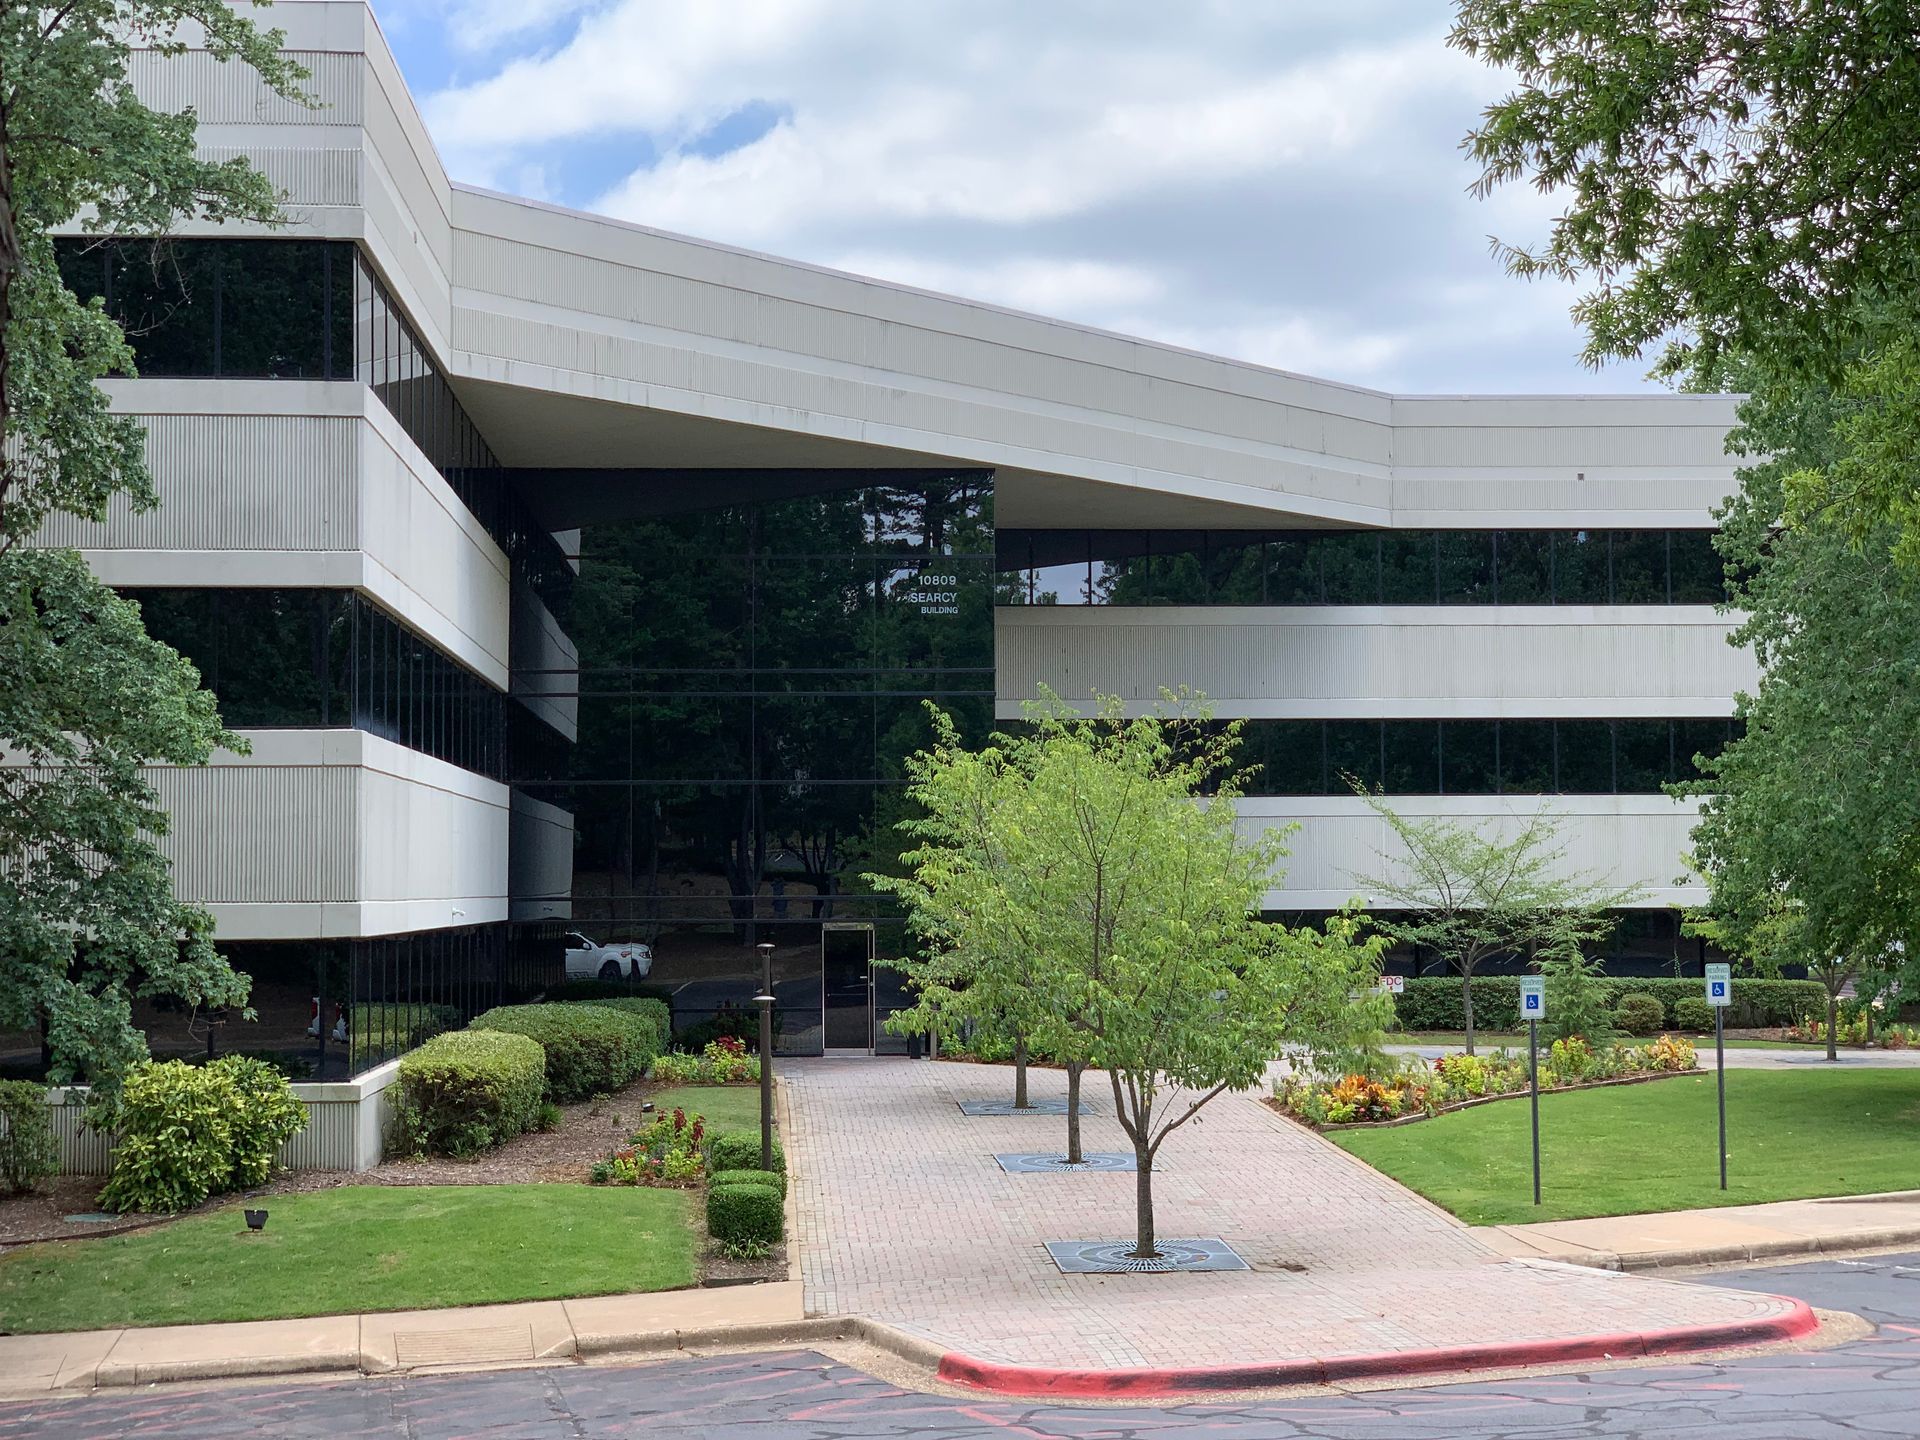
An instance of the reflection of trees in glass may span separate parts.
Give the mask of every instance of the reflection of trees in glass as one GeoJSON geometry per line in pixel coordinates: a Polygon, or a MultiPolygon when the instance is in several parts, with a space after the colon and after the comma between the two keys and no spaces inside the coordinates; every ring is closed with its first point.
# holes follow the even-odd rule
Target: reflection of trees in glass
{"type": "Polygon", "coordinates": [[[581,872],[603,874],[610,902],[656,924],[667,898],[725,891],[727,911],[738,924],[755,918],[757,896],[774,879],[804,886],[813,894],[786,892],[788,901],[826,919],[846,872],[848,847],[873,829],[876,786],[900,780],[901,756],[925,741],[918,700],[929,695],[985,724],[991,715],[993,571],[990,480],[980,476],[917,486],[868,487],[590,527],[582,537],[583,560],[571,629],[580,651],[580,735],[572,769],[581,872]]]}

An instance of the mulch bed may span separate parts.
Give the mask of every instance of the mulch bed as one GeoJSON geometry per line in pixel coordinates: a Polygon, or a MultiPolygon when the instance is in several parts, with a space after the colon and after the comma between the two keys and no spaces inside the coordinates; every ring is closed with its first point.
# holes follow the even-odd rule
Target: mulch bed
{"type": "MultiPolygon", "coordinates": [[[[363,1185],[473,1185],[530,1183],[586,1183],[591,1165],[622,1144],[650,1118],[640,1108],[657,1092],[680,1087],[643,1080],[607,1097],[562,1107],[563,1120],[553,1131],[525,1134],[488,1153],[468,1159],[392,1159],[366,1172],[285,1171],[263,1188],[244,1193],[250,1199],[363,1185]]],[[[22,1196],[0,1197],[0,1250],[35,1241],[76,1239],[142,1228],[218,1208],[242,1197],[228,1195],[213,1197],[196,1209],[171,1216],[128,1214],[106,1222],[73,1223],[64,1217],[97,1210],[96,1198],[105,1176],[58,1176],[22,1196]]],[[[703,1264],[702,1284],[786,1279],[786,1258],[782,1246],[764,1260],[733,1262],[716,1253],[703,1264]]],[[[703,1212],[695,1205],[690,1213],[702,1251],[706,1248],[703,1212]]]]}

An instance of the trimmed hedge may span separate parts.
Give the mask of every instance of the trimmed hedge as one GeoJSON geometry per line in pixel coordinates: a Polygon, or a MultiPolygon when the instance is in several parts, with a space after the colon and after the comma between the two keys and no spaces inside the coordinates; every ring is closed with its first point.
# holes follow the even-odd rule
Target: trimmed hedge
{"type": "Polygon", "coordinates": [[[707,1223],[710,1236],[724,1246],[737,1247],[772,1246],[783,1238],[784,1205],[781,1192],[767,1185],[747,1184],[731,1184],[711,1187],[707,1199],[707,1223]]]}
{"type": "Polygon", "coordinates": [[[540,1118],[546,1061],[541,1045],[524,1035],[489,1030],[469,1030],[439,1034],[400,1060],[393,1128],[394,1148],[401,1153],[465,1156],[489,1149],[533,1128],[540,1118]]]}
{"type": "Polygon", "coordinates": [[[637,1017],[653,1027],[656,1053],[665,1053],[672,1037],[671,1026],[671,1009],[666,1001],[650,997],[609,997],[578,1002],[593,1006],[614,1010],[637,1017]]]}
{"type": "Polygon", "coordinates": [[[546,1002],[573,1003],[604,999],[655,999],[671,1006],[674,991],[664,986],[622,980],[610,981],[589,978],[567,980],[547,988],[542,997],[546,1002]]]}
{"type": "Polygon", "coordinates": [[[1698,1033],[1714,1029],[1714,1008],[1704,998],[1692,997],[1675,1001],[1673,1007],[1673,1020],[1675,1029],[1698,1033]]]}
{"type": "Polygon", "coordinates": [[[497,1007],[475,1018],[470,1028],[523,1035],[539,1043],[545,1053],[545,1099],[567,1104],[619,1089],[641,1077],[659,1051],[656,1026],[652,1019],[591,1003],[546,1003],[497,1007]]]}
{"type": "MultiPolygon", "coordinates": [[[[758,1168],[761,1155],[760,1137],[757,1131],[730,1132],[710,1135],[707,1144],[707,1160],[710,1173],[758,1168]]],[[[772,1142],[772,1161],[775,1169],[784,1173],[785,1168],[783,1151],[777,1135],[772,1142]]]]}
{"type": "MultiPolygon", "coordinates": [[[[1824,1013],[1825,990],[1817,981],[1735,978],[1727,1024],[1738,1028],[1793,1024],[1812,1009],[1824,1013]]],[[[1408,978],[1403,993],[1394,997],[1400,1028],[1410,1031],[1455,1031],[1464,1029],[1460,979],[1456,976],[1408,978]]],[[[1508,1031],[1519,1027],[1519,976],[1477,976],[1471,981],[1477,1028],[1508,1031]]],[[[1705,998],[1701,979],[1599,977],[1595,983],[1608,1010],[1613,1010],[1621,997],[1632,992],[1651,995],[1668,1008],[1683,998],[1705,998]]]]}
{"type": "Polygon", "coordinates": [[[782,1172],[753,1169],[731,1169],[714,1172],[709,1178],[709,1184],[715,1187],[738,1184],[762,1185],[785,1193],[786,1177],[782,1172]]]}
{"type": "Polygon", "coordinates": [[[1614,1019],[1619,1028],[1631,1035],[1646,1036],[1658,1033],[1666,1025],[1666,1008],[1657,996],[1637,990],[1621,997],[1615,1006],[1614,1019]]]}

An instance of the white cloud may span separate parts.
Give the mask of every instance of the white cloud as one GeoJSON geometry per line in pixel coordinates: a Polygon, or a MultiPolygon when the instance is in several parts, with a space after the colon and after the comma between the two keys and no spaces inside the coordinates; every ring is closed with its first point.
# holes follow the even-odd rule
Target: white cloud
{"type": "Polygon", "coordinates": [[[909,6],[868,0],[464,0],[489,45],[578,12],[569,35],[543,49],[504,47],[482,77],[428,98],[428,123],[457,176],[511,189],[531,178],[562,200],[631,220],[1334,378],[1413,389],[1568,388],[1591,383],[1571,360],[1579,345],[1559,295],[1506,280],[1486,252],[1486,234],[1535,239],[1557,201],[1510,189],[1489,205],[1466,195],[1473,173],[1457,143],[1502,80],[1446,46],[1437,8],[1389,0],[1190,0],[1179,8],[1138,0],[924,0],[909,6]],[[744,112],[772,120],[726,144],[713,137],[744,112]]]}

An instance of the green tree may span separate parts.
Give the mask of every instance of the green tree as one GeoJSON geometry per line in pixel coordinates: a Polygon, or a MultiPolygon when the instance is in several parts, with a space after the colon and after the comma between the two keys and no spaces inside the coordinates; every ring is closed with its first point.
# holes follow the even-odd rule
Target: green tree
{"type": "Polygon", "coordinates": [[[1757,689],[1736,701],[1745,732],[1703,768],[1704,779],[1676,791],[1702,799],[1692,861],[1711,888],[1706,912],[1695,919],[1724,948],[1767,970],[1800,963],[1828,983],[1833,1020],[1838,990],[1857,972],[1878,985],[1902,970],[1912,975],[1912,937],[1920,934],[1920,772],[1913,763],[1913,737],[1920,729],[1920,577],[1892,555],[1897,542],[1891,521],[1858,540],[1842,516],[1813,514],[1795,526],[1786,523],[1794,477],[1830,468],[1854,446],[1860,420],[1879,408],[1851,379],[1835,384],[1800,379],[1772,358],[1752,358],[1728,369],[1731,378],[1751,392],[1729,446],[1752,462],[1741,471],[1741,491],[1721,510],[1718,543],[1732,583],[1728,611],[1741,616],[1731,642],[1751,647],[1762,669],[1757,689]]]}
{"type": "Polygon", "coordinates": [[[196,155],[194,113],[159,114],[141,103],[127,77],[134,46],[178,52],[177,30],[197,30],[216,57],[250,66],[273,91],[297,96],[300,73],[278,50],[279,39],[215,0],[78,0],[56,7],[9,5],[0,15],[0,497],[0,748],[9,758],[0,769],[0,1027],[44,1025],[57,1079],[82,1073],[106,1091],[146,1047],[129,1022],[133,995],[174,996],[194,1006],[240,1005],[248,987],[211,948],[209,916],[173,899],[167,864],[156,843],[168,820],[139,771],[142,763],[203,764],[216,746],[239,748],[189,664],[145,635],[137,609],[97,583],[75,552],[27,548],[44,519],[58,511],[100,521],[115,494],[142,510],[156,504],[137,421],[112,414],[97,379],[135,371],[122,329],[97,303],[82,305],[61,283],[49,230],[78,214],[99,235],[163,236],[185,219],[272,222],[279,213],[274,190],[242,160],[208,161],[196,155]]]}
{"type": "MultiPolygon", "coordinates": [[[[1119,1123],[1133,1144],[1137,1168],[1135,1256],[1157,1256],[1151,1183],[1155,1158],[1166,1138],[1227,1089],[1254,1086],[1283,1045],[1334,1050],[1380,1028],[1386,1001],[1369,993],[1378,976],[1379,940],[1357,940],[1358,917],[1338,915],[1321,931],[1266,924],[1258,910],[1284,851],[1278,834],[1245,842],[1235,829],[1236,777],[1217,762],[1231,751],[1236,729],[1190,728],[1155,715],[1127,719],[1117,698],[1096,698],[1092,717],[1075,716],[1044,695],[1018,763],[1005,769],[1018,782],[991,792],[992,866],[979,863],[983,850],[945,841],[946,774],[977,762],[953,751],[921,758],[915,793],[935,819],[915,862],[917,885],[899,890],[919,928],[962,953],[997,946],[1013,934],[1034,958],[1049,1012],[1036,1033],[1036,1046],[1070,1065],[1106,1070],[1119,1123]]],[[[1187,696],[1163,699],[1203,721],[1205,708],[1187,696]]],[[[964,797],[982,793],[964,782],[952,788],[964,797]]]]}
{"type": "Polygon", "coordinates": [[[1568,869],[1558,816],[1543,808],[1523,818],[1508,839],[1497,829],[1442,817],[1422,818],[1400,815],[1379,796],[1356,784],[1354,789],[1386,823],[1398,843],[1392,851],[1380,851],[1381,873],[1353,877],[1376,912],[1371,923],[1398,943],[1432,950],[1461,977],[1467,1053],[1475,1053],[1475,1023],[1470,981],[1482,963],[1498,955],[1517,955],[1537,964],[1542,956],[1561,957],[1604,939],[1611,929],[1608,912],[1633,903],[1645,892],[1637,885],[1614,887],[1593,874],[1568,869]]]}
{"type": "Polygon", "coordinates": [[[1523,179],[1567,199],[1541,245],[1497,245],[1513,274],[1593,281],[1574,309],[1590,364],[1657,351],[1656,374],[1724,386],[1724,365],[1763,356],[1787,384],[1845,385],[1863,401],[1852,443],[1835,456],[1836,468],[1801,471],[1780,514],[1794,520],[1831,511],[1857,543],[1874,531],[1910,565],[1920,565],[1920,488],[1911,458],[1920,448],[1920,353],[1913,326],[1920,276],[1920,5],[1911,0],[1739,0],[1678,4],[1657,0],[1458,0],[1452,44],[1516,75],[1517,86],[1487,110],[1465,144],[1482,169],[1480,191],[1523,179]]]}

